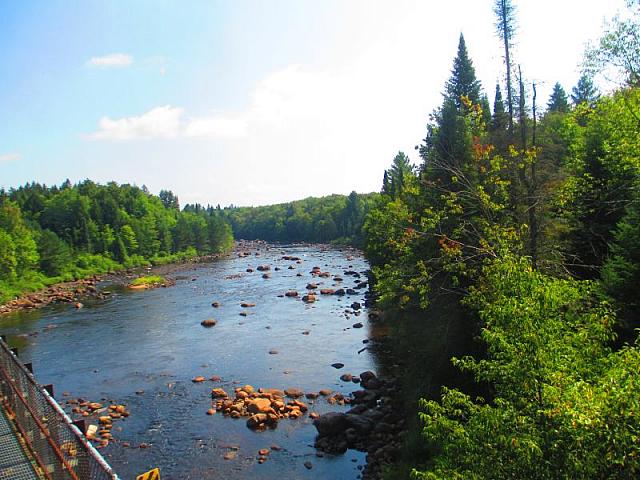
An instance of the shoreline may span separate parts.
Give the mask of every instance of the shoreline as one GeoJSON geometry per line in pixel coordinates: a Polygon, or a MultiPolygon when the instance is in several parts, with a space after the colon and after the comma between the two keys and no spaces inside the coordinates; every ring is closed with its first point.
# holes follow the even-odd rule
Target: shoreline
{"type": "MultiPolygon", "coordinates": [[[[45,307],[52,304],[76,304],[76,308],[82,308],[82,301],[88,299],[105,299],[109,295],[100,290],[97,284],[101,282],[108,282],[125,286],[128,281],[149,273],[165,276],[181,271],[200,267],[229,255],[246,254],[247,250],[259,251],[263,248],[272,248],[281,246],[276,243],[271,243],[261,240],[236,240],[232,249],[226,253],[198,256],[179,262],[150,266],[142,266],[110,272],[88,276],[81,279],[53,284],[43,289],[33,292],[26,292],[4,304],[0,304],[0,318],[5,315],[21,311],[27,311],[45,307]]],[[[352,246],[343,247],[335,247],[328,244],[322,244],[300,243],[300,245],[314,245],[320,248],[354,249],[359,250],[352,246]]],[[[173,279],[167,279],[172,285],[173,279]]],[[[162,286],[158,286],[149,288],[157,288],[162,286]]]]}
{"type": "MultiPolygon", "coordinates": [[[[75,304],[75,308],[82,308],[85,299],[106,299],[110,295],[99,287],[98,283],[105,282],[125,286],[132,280],[144,274],[152,273],[163,276],[184,270],[196,268],[234,253],[236,246],[232,251],[228,253],[194,257],[178,263],[172,263],[147,267],[143,266],[89,276],[82,279],[57,283],[37,291],[25,293],[5,303],[0,306],[0,319],[5,315],[17,312],[38,309],[54,304],[75,304]]],[[[173,279],[167,278],[167,284],[147,288],[158,288],[162,286],[167,287],[175,283],[173,279]]]]}

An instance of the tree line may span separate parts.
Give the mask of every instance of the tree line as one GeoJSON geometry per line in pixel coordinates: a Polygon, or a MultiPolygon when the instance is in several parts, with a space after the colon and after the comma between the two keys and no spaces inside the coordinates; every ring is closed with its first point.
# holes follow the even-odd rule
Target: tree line
{"type": "Polygon", "coordinates": [[[180,209],[177,197],[171,191],[161,191],[159,196],[151,195],[146,188],[111,182],[106,185],[100,185],[88,180],[72,185],[68,180],[61,185],[49,187],[34,182],[8,191],[0,191],[0,301],[5,301],[25,290],[32,290],[60,281],[142,265],[166,263],[196,256],[228,251],[234,244],[230,225],[219,210],[196,208],[180,209]]]}
{"type": "Polygon", "coordinates": [[[189,204],[180,207],[178,197],[168,190],[161,190],[158,196],[150,194],[146,188],[112,182],[102,185],[86,180],[75,185],[67,180],[60,186],[48,186],[33,182],[20,187],[0,191],[0,303],[25,291],[34,290],[58,282],[136,266],[174,262],[197,256],[226,252],[232,248],[234,238],[255,239],[278,242],[330,242],[353,245],[361,244],[364,219],[377,194],[334,195],[260,207],[217,207],[189,204]]]}
{"type": "Polygon", "coordinates": [[[362,227],[366,215],[379,194],[358,194],[352,191],[348,196],[340,195],[333,195],[317,198],[312,197],[294,202],[258,207],[229,207],[222,210],[226,218],[231,224],[236,237],[249,240],[258,239],[275,242],[305,242],[326,243],[331,242],[352,245],[362,245],[362,227]]]}
{"type": "MultiPolygon", "coordinates": [[[[599,41],[586,51],[583,75],[569,94],[557,83],[545,106],[539,104],[536,82],[528,81],[513,56],[517,12],[512,0],[495,0],[496,32],[502,47],[506,83],[496,85],[492,109],[476,74],[462,35],[441,106],[432,113],[424,140],[416,148],[420,161],[415,167],[401,151],[384,174],[381,194],[364,222],[364,247],[371,264],[377,303],[388,311],[426,312],[437,295],[453,296],[469,321],[469,335],[480,341],[482,354],[452,359],[461,372],[472,374],[477,383],[473,391],[444,386],[440,395],[422,399],[419,404],[421,455],[410,458],[413,478],[636,478],[640,472],[640,385],[637,381],[640,359],[636,330],[640,325],[637,289],[640,279],[640,94],[638,60],[640,56],[640,2],[629,0],[629,15],[615,18],[599,41]],[[610,94],[599,94],[593,77],[601,72],[620,80],[610,94]]],[[[429,316],[424,313],[424,331],[428,334],[429,316]]]]}

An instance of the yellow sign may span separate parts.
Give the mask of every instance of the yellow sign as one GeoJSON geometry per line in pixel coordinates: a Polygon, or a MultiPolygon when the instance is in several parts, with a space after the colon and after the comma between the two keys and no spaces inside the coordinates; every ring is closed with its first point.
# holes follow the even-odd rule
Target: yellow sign
{"type": "Polygon", "coordinates": [[[160,480],[160,472],[159,468],[155,468],[151,470],[136,477],[136,480],[160,480]]]}

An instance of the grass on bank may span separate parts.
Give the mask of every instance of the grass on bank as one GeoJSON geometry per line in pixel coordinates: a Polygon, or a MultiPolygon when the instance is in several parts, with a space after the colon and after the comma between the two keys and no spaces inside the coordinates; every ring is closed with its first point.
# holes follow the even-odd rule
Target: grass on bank
{"type": "MultiPolygon", "coordinates": [[[[198,256],[197,251],[192,247],[172,255],[157,256],[147,259],[139,255],[129,256],[124,262],[120,263],[108,257],[98,254],[81,253],[76,257],[74,262],[66,268],[64,272],[56,276],[48,276],[40,272],[30,272],[26,275],[9,280],[0,280],[0,304],[5,304],[13,299],[25,294],[38,291],[59,283],[78,280],[98,275],[144,266],[156,266],[183,262],[198,256]]],[[[160,277],[160,282],[164,282],[164,278],[160,277]]]]}
{"type": "Polygon", "coordinates": [[[157,275],[152,275],[150,276],[145,276],[134,279],[130,284],[130,286],[151,286],[161,284],[166,282],[165,278],[161,276],[157,275]]]}

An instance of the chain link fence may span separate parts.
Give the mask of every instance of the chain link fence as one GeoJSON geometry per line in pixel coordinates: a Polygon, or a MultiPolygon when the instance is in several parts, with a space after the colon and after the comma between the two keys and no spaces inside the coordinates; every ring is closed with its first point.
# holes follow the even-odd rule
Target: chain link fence
{"type": "Polygon", "coordinates": [[[37,383],[31,373],[10,349],[4,341],[0,338],[0,395],[5,408],[14,418],[16,425],[35,460],[43,477],[52,480],[119,480],[117,476],[101,456],[93,447],[49,393],[37,383]]]}

